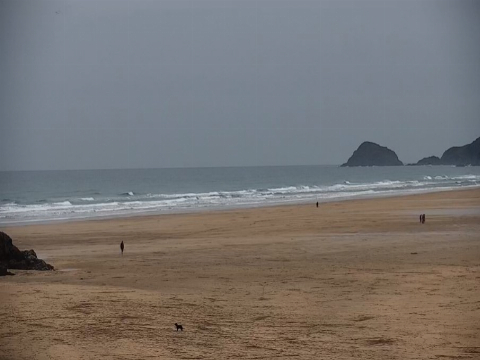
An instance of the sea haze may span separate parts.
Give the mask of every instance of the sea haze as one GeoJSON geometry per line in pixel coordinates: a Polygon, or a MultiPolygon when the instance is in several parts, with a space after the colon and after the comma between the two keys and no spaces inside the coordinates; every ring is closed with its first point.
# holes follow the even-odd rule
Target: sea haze
{"type": "Polygon", "coordinates": [[[205,209],[218,209],[265,206],[279,204],[333,201],[339,199],[388,195],[453,189],[480,185],[480,167],[418,166],[341,168],[336,166],[284,166],[280,167],[245,167],[105,170],[0,172],[0,225],[5,225],[88,218],[124,216],[147,213],[187,212],[205,209]]]}

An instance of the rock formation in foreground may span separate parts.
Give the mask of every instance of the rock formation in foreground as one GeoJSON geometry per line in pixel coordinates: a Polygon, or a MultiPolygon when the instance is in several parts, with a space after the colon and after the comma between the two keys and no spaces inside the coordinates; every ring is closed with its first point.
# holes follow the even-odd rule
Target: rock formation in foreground
{"type": "Polygon", "coordinates": [[[372,142],[363,142],[343,166],[353,167],[356,166],[402,166],[403,164],[398,158],[395,152],[387,148],[372,142]]]}
{"type": "Polygon", "coordinates": [[[7,269],[6,265],[2,263],[0,263],[0,276],[13,275],[15,274],[10,273],[7,269]]]}
{"type": "Polygon", "coordinates": [[[8,235],[3,232],[0,232],[0,275],[7,275],[11,274],[6,269],[33,270],[39,270],[43,271],[48,270],[54,270],[53,266],[38,258],[34,250],[28,250],[20,251],[17,247],[13,245],[12,239],[8,235]]]}

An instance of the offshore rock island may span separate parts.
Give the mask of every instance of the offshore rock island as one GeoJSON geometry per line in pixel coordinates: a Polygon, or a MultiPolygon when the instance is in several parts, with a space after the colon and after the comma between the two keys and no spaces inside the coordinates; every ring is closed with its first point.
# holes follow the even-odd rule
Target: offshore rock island
{"type": "Polygon", "coordinates": [[[444,165],[467,166],[480,166],[480,137],[471,143],[463,146],[457,146],[451,147],[444,152],[441,158],[434,156],[427,157],[420,160],[415,164],[411,165],[444,165]]]}
{"type": "Polygon", "coordinates": [[[465,166],[469,165],[476,166],[480,166],[480,137],[471,143],[463,146],[455,147],[450,148],[444,152],[441,158],[442,163],[446,165],[461,165],[465,166]]]}
{"type": "Polygon", "coordinates": [[[395,152],[391,150],[386,147],[381,146],[375,143],[366,141],[361,144],[348,160],[348,161],[340,166],[344,167],[367,166],[402,166],[403,164],[398,158],[395,152]]]}
{"type": "MultiPolygon", "coordinates": [[[[398,166],[403,165],[394,151],[386,147],[381,146],[375,143],[366,141],[362,143],[354,152],[347,162],[341,165],[343,167],[368,166],[398,166]]],[[[407,165],[421,166],[422,165],[439,165],[462,166],[480,166],[480,137],[471,143],[463,146],[457,146],[451,147],[445,151],[441,157],[431,156],[423,158],[416,163],[407,165]]]]}
{"type": "Polygon", "coordinates": [[[419,165],[417,166],[426,165],[443,165],[442,161],[439,157],[435,156],[431,156],[423,158],[420,160],[415,164],[408,164],[411,165],[419,165]]]}

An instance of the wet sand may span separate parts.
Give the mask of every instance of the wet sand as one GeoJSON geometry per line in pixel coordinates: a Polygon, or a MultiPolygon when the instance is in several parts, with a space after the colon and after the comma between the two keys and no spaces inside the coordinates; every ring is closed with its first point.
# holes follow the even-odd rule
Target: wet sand
{"type": "Polygon", "coordinates": [[[20,249],[31,248],[59,270],[52,272],[14,271],[17,275],[0,279],[0,359],[271,359],[480,359],[480,188],[466,190],[387,198],[345,201],[332,203],[276,207],[88,221],[2,228],[20,249]],[[183,324],[185,331],[176,333],[174,322],[183,324]],[[426,224],[420,224],[417,216],[426,213],[426,224]],[[119,244],[125,242],[125,254],[121,256],[119,244]]]}

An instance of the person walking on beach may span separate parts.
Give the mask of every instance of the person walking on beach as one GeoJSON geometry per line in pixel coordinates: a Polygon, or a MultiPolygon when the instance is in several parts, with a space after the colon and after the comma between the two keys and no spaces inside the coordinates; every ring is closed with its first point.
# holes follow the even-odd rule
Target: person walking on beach
{"type": "Polygon", "coordinates": [[[426,223],[425,222],[425,214],[422,214],[422,224],[426,223]]]}
{"type": "Polygon", "coordinates": [[[122,255],[123,255],[124,249],[124,242],[122,241],[120,245],[120,247],[122,255]]]}
{"type": "Polygon", "coordinates": [[[319,202],[317,200],[316,205],[317,209],[319,206],[319,202]]]}
{"type": "Polygon", "coordinates": [[[422,213],[419,217],[419,222],[422,223],[422,217],[423,219],[422,213]]]}

